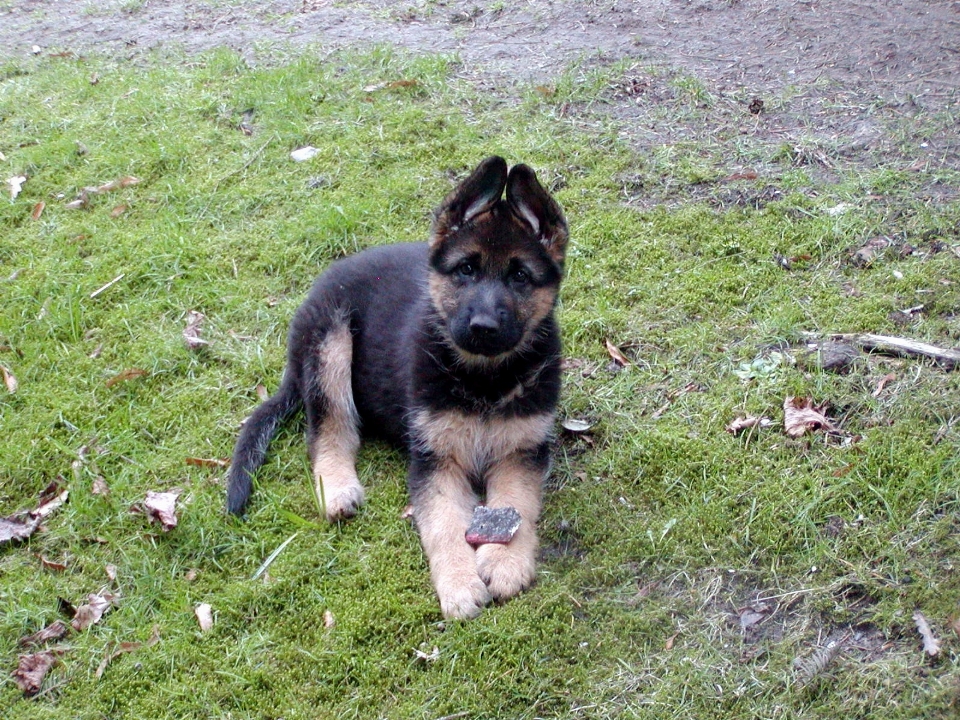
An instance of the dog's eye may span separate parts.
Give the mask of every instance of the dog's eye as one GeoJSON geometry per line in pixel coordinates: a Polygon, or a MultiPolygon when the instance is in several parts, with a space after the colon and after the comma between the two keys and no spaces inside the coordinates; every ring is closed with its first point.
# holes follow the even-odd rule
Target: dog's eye
{"type": "Polygon", "coordinates": [[[515,283],[520,284],[526,284],[531,281],[531,277],[527,271],[523,269],[517,269],[511,273],[511,278],[515,283]]]}
{"type": "Polygon", "coordinates": [[[470,277],[476,274],[476,268],[474,264],[468,261],[464,261],[457,266],[456,271],[458,274],[464,277],[470,277]]]}

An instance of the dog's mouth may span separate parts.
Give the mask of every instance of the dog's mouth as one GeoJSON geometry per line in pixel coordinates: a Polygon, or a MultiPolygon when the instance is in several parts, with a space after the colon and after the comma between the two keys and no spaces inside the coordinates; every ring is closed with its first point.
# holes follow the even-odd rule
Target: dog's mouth
{"type": "Polygon", "coordinates": [[[492,358],[510,353],[516,348],[522,337],[521,327],[507,318],[479,313],[455,319],[450,325],[451,337],[457,347],[467,354],[492,358]]]}

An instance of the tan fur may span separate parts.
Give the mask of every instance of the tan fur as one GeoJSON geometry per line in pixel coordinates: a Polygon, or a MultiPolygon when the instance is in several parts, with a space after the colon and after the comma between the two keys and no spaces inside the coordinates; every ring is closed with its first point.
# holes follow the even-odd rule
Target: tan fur
{"type": "Polygon", "coordinates": [[[536,576],[536,556],[538,543],[536,525],[541,509],[541,490],[544,477],[538,472],[533,470],[515,455],[503,460],[491,468],[488,476],[487,495],[487,505],[492,508],[513,507],[521,514],[521,524],[516,534],[509,544],[488,544],[480,546],[476,552],[476,563],[479,576],[485,582],[492,597],[499,600],[514,596],[532,584],[536,576]]]}
{"type": "Polygon", "coordinates": [[[481,474],[488,468],[518,451],[533,449],[549,437],[553,426],[553,414],[547,413],[525,417],[485,418],[453,411],[439,413],[421,412],[413,421],[427,447],[437,456],[448,459],[468,473],[481,474]]]}
{"type": "Polygon", "coordinates": [[[348,327],[344,325],[330,331],[320,348],[320,377],[316,379],[323,387],[329,403],[311,452],[316,493],[322,502],[328,520],[332,521],[354,515],[364,499],[364,491],[356,474],[355,461],[360,442],[357,413],[354,403],[351,386],[352,338],[348,327]]]}
{"type": "Polygon", "coordinates": [[[414,507],[414,515],[423,548],[429,563],[432,581],[439,599],[443,615],[448,618],[474,618],[490,600],[490,593],[477,571],[475,551],[465,540],[465,532],[470,523],[478,499],[471,489],[462,469],[453,463],[445,463],[438,468],[431,479],[431,488],[414,507]]]}

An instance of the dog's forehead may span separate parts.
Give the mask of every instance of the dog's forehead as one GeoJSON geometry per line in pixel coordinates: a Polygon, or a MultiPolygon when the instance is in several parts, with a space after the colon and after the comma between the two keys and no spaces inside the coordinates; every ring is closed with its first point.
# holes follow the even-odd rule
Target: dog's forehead
{"type": "Polygon", "coordinates": [[[507,213],[487,212],[472,224],[471,231],[462,235],[455,244],[458,251],[464,255],[480,255],[486,264],[495,265],[508,264],[514,259],[528,259],[532,261],[541,255],[541,247],[538,239],[531,234],[528,228],[507,213]]]}

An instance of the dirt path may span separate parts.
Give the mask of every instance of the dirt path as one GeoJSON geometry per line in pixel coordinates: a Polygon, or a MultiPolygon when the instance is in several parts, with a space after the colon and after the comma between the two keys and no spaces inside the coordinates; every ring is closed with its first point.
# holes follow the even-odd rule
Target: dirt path
{"type": "MultiPolygon", "coordinates": [[[[158,47],[181,47],[190,53],[227,45],[254,60],[263,45],[319,48],[320,52],[348,46],[393,45],[414,51],[458,54],[464,77],[508,87],[515,79],[547,82],[575,61],[597,64],[628,58],[642,65],[661,65],[694,77],[717,97],[777,98],[777,108],[766,105],[777,127],[767,141],[796,143],[812,137],[864,165],[894,158],[909,165],[923,159],[946,166],[960,160],[960,141],[954,119],[960,105],[960,3],[952,0],[640,0],[537,0],[489,2],[450,0],[212,0],[206,3],[177,0],[104,0],[96,4],[50,0],[12,0],[0,10],[0,58],[24,57],[37,45],[42,51],[105,52],[124,57],[158,47]],[[940,119],[891,128],[897,117],[940,119]],[[896,136],[922,131],[914,147],[896,136]]],[[[612,92],[603,101],[630,135],[630,124],[649,126],[649,113],[635,111],[638,103],[634,93],[612,92]]],[[[661,122],[651,142],[670,142],[675,133],[661,122]]],[[[707,137],[714,129],[709,122],[692,132],[695,137],[707,137]]]]}

